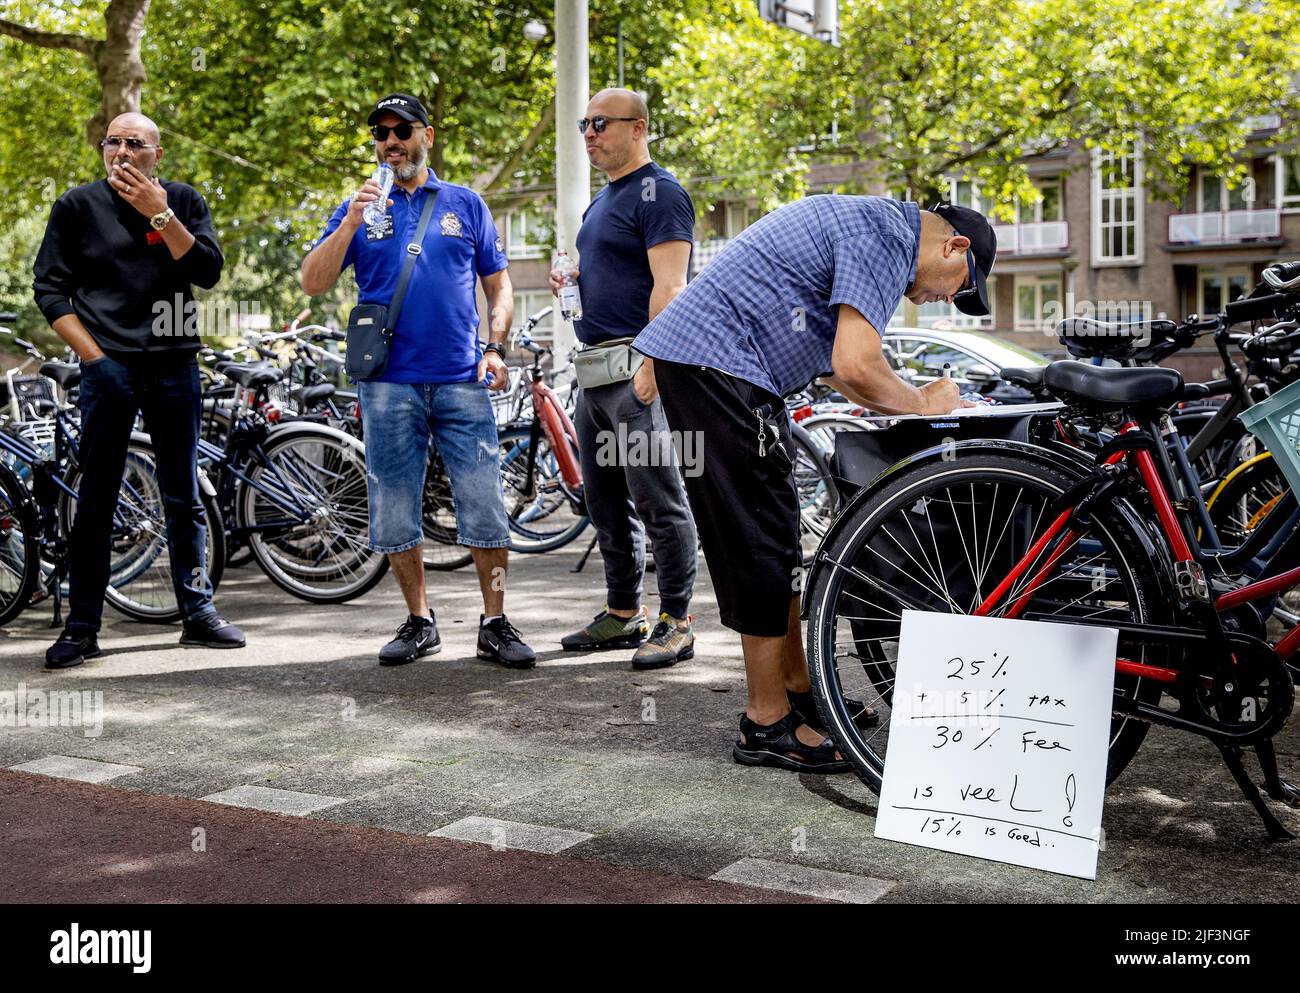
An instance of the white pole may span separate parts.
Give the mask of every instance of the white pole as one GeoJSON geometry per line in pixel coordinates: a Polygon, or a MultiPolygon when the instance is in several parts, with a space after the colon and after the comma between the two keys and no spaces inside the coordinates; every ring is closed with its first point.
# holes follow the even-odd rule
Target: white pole
{"type": "MultiPolygon", "coordinates": [[[[588,38],[588,0],[557,0],[555,5],[556,51],[556,222],[557,248],[565,250],[577,260],[576,235],[581,223],[581,216],[590,201],[590,167],[583,138],[576,129],[576,121],[583,116],[589,93],[588,38]]],[[[575,338],[571,323],[561,320],[556,310],[554,352],[557,365],[563,364],[574,346],[575,338]]]]}

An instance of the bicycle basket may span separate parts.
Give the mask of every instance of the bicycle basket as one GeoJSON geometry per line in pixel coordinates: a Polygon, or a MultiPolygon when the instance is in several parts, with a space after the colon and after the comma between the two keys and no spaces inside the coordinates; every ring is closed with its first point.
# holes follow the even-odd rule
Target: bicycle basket
{"type": "Polygon", "coordinates": [[[1300,382],[1295,382],[1283,388],[1265,400],[1243,411],[1239,417],[1245,428],[1261,442],[1273,456],[1295,494],[1300,495],[1300,382]]]}
{"type": "MultiPolygon", "coordinates": [[[[41,400],[54,401],[54,385],[52,381],[40,375],[21,375],[12,377],[13,390],[22,409],[27,410],[27,404],[41,400]]],[[[7,405],[11,396],[8,379],[0,376],[0,404],[7,405]]]]}

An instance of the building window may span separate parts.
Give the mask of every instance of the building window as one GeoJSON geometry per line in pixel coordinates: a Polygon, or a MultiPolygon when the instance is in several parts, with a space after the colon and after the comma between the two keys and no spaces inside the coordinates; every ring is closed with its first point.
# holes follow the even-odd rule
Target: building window
{"type": "Polygon", "coordinates": [[[1144,207],[1141,152],[1139,147],[1130,154],[1117,154],[1094,151],[1092,172],[1093,265],[1121,264],[1140,264],[1142,260],[1143,211],[1144,207]]]}
{"type": "Polygon", "coordinates": [[[1062,177],[1054,176],[1049,178],[1037,179],[1033,181],[1040,194],[1041,199],[1032,204],[1026,205],[1017,203],[1015,223],[1032,223],[1055,222],[1064,220],[1063,191],[1062,177]]]}
{"type": "Polygon", "coordinates": [[[524,206],[512,210],[505,215],[507,258],[514,260],[546,257],[552,238],[552,223],[549,210],[536,206],[524,206]]]}
{"type": "Polygon", "coordinates": [[[1226,180],[1204,169],[1198,170],[1197,211],[1201,213],[1249,209],[1253,207],[1255,182],[1252,177],[1248,177],[1234,188],[1229,188],[1226,180]]]}
{"type": "Polygon", "coordinates": [[[1277,187],[1279,194],[1278,202],[1283,208],[1292,209],[1300,208],[1300,152],[1291,154],[1278,156],[1278,168],[1277,187]]]}
{"type": "Polygon", "coordinates": [[[763,212],[759,207],[740,202],[726,204],[725,223],[725,237],[729,239],[735,237],[761,217],[763,212]]]}
{"type": "MultiPolygon", "coordinates": [[[[513,293],[514,311],[514,322],[516,326],[522,325],[526,318],[554,304],[555,300],[549,290],[523,290],[513,293]]],[[[550,344],[554,339],[554,314],[552,313],[538,323],[533,332],[534,339],[541,343],[550,344]]]]}
{"type": "Polygon", "coordinates": [[[1201,267],[1198,272],[1196,309],[1199,315],[1212,315],[1221,313],[1227,304],[1243,297],[1249,291],[1251,279],[1248,267],[1240,266],[1227,266],[1225,267],[1201,267]]]}
{"type": "Polygon", "coordinates": [[[1032,275],[1016,275],[1015,280],[1015,326],[1017,330],[1043,330],[1053,328],[1064,315],[1061,308],[1062,292],[1062,280],[1060,274],[1036,274],[1032,275]]]}
{"type": "Polygon", "coordinates": [[[968,180],[949,179],[949,198],[951,203],[973,209],[987,216],[990,212],[993,203],[981,193],[978,183],[968,180]]]}

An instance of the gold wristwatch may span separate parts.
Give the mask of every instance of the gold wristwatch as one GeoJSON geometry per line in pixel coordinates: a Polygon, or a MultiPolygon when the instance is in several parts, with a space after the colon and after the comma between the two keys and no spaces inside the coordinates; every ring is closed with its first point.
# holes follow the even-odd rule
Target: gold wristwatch
{"type": "Polygon", "coordinates": [[[162,231],[168,225],[175,215],[173,209],[169,208],[164,211],[151,217],[149,222],[153,228],[158,231],[162,231]]]}

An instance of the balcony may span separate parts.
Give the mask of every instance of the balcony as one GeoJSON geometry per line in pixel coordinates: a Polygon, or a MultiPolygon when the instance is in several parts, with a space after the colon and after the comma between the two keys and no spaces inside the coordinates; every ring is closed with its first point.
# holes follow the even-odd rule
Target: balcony
{"type": "Polygon", "coordinates": [[[1215,245],[1227,245],[1281,237],[1281,211],[1276,208],[1251,210],[1234,210],[1196,213],[1172,214],[1168,220],[1168,239],[1170,244],[1215,245]]]}
{"type": "Polygon", "coordinates": [[[999,254],[1034,254],[1066,251],[1069,247],[1068,221],[1047,221],[994,226],[999,254]]]}

